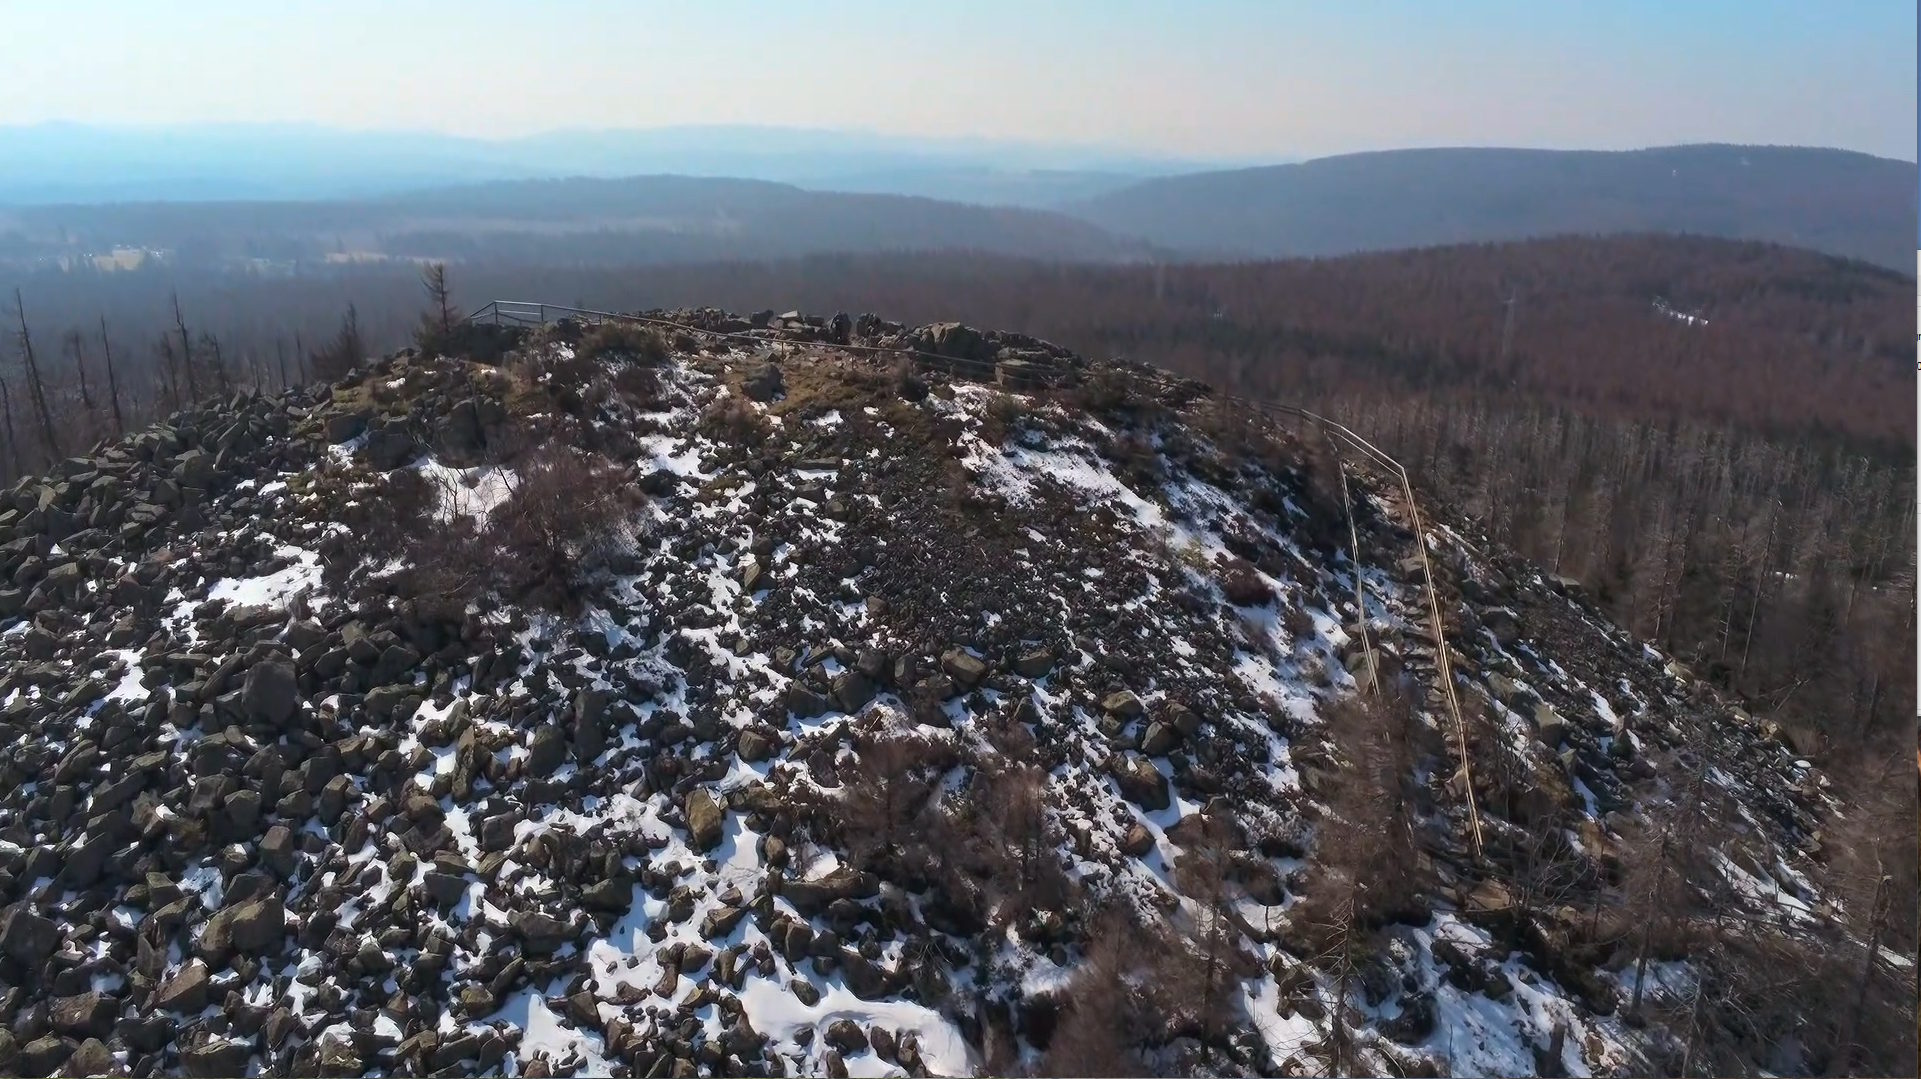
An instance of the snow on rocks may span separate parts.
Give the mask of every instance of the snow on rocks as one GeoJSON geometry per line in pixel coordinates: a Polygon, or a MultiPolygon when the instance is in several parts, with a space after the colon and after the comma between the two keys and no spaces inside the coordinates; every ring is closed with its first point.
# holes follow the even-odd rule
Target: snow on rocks
{"type": "MultiPolygon", "coordinates": [[[[1359,685],[1349,666],[1364,629],[1387,675],[1408,679],[1421,729],[1422,822],[1446,874],[1466,878],[1463,818],[1438,703],[1419,693],[1435,653],[1390,506],[1365,496],[1361,567],[1296,468],[1224,452],[1178,411],[1097,414],[1067,398],[1004,392],[1082,377],[1085,362],[1018,334],[683,311],[686,325],[764,336],[768,347],[686,342],[658,363],[590,358],[577,325],[524,341],[499,365],[390,356],[326,392],[242,397],[191,411],[11,493],[1,518],[10,588],[0,588],[0,735],[0,954],[0,1071],[70,1071],[100,1057],[145,1073],[964,1074],[1014,1058],[1037,1067],[1097,945],[1096,905],[1148,921],[1199,909],[1183,892],[1208,834],[1232,834],[1237,989],[1214,1064],[1247,1074],[1310,1066],[1327,1048],[1329,1006],[1359,1009],[1376,1064],[1448,1060],[1457,1073],[1628,1069],[1638,1043],[1592,982],[1507,947],[1437,883],[1437,913],[1390,933],[1395,980],[1343,1002],[1292,933],[1334,764],[1325,716],[1359,685]],[[503,565],[430,562],[420,531],[481,536],[519,506],[529,444],[596,456],[647,498],[566,562],[594,568],[550,608],[502,596],[503,565]],[[925,378],[832,347],[843,341],[924,345],[954,369],[925,378]],[[18,1018],[44,996],[52,1019],[18,1018]]],[[[1486,588],[1481,637],[1451,634],[1464,683],[1483,687],[1543,792],[1527,808],[1604,854],[1602,823],[1668,777],[1645,761],[1712,726],[1682,707],[1664,671],[1563,596],[1521,583],[1448,532],[1435,557],[1486,588]]],[[[1819,798],[1768,787],[1766,776],[1807,773],[1785,750],[1720,729],[1709,741],[1740,804],[1790,837],[1814,826],[1819,798]]],[[[1729,867],[1729,879],[1758,902],[1818,904],[1803,861],[1788,844],[1729,867]]],[[[1187,1059],[1192,1033],[1135,1048],[1160,1063],[1187,1059]]]]}

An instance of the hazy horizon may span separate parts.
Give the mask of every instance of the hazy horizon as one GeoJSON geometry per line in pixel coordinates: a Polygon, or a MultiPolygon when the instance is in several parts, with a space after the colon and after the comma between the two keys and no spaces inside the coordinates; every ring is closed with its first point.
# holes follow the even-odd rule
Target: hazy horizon
{"type": "MultiPolygon", "coordinates": [[[[197,121],[107,122],[55,119],[16,124],[0,124],[0,132],[63,129],[124,135],[199,134],[306,134],[396,140],[422,137],[493,146],[517,145],[544,140],[671,135],[743,135],[852,137],[895,148],[920,149],[932,160],[952,154],[958,162],[966,151],[1022,150],[1082,156],[1104,155],[1141,165],[1158,165],[1177,170],[1243,168],[1373,153],[1429,149],[1551,150],[1617,153],[1695,145],[1721,145],[1834,150],[1914,163],[1918,154],[1884,154],[1827,143],[1781,141],[1777,142],[1706,139],[1599,146],[1551,140],[1530,143],[1493,141],[1412,141],[1318,153],[1184,155],[1150,147],[1018,137],[966,136],[945,137],[882,131],[854,126],[697,123],[620,127],[553,127],[511,134],[464,134],[423,127],[403,128],[363,127],[306,120],[272,121],[197,121]]],[[[1034,165],[1038,169],[1067,166],[1034,165]]]]}
{"type": "Polygon", "coordinates": [[[1620,150],[1700,142],[1829,147],[1915,161],[1915,4],[1889,0],[1841,6],[1713,0],[1677,10],[1645,0],[1575,10],[1487,0],[1448,6],[1288,7],[1233,0],[1208,5],[1065,3],[1037,13],[1003,1],[897,9],[874,0],[841,0],[800,11],[739,1],[665,12],[584,0],[556,0],[534,17],[500,2],[376,4],[366,0],[272,8],[212,0],[186,20],[165,4],[76,2],[10,5],[0,53],[12,90],[0,96],[0,127],[66,122],[93,126],[308,125],[373,134],[435,133],[470,138],[742,126],[1083,149],[1147,158],[1234,164],[1426,146],[1620,150]]]}

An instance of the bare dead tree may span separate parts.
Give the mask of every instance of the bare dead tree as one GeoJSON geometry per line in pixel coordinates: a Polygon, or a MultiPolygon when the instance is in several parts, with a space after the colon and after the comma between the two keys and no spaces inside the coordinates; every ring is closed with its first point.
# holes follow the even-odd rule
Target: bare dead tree
{"type": "Polygon", "coordinates": [[[162,335],[157,340],[154,347],[159,363],[158,365],[161,377],[158,381],[168,400],[169,411],[178,412],[183,405],[179,357],[169,337],[162,335]]]}
{"type": "Polygon", "coordinates": [[[0,412],[4,412],[6,444],[12,476],[18,478],[24,474],[19,444],[15,428],[10,388],[4,374],[0,374],[0,412]]]}
{"type": "Polygon", "coordinates": [[[52,458],[56,459],[63,456],[48,402],[44,383],[41,377],[24,311],[24,305],[20,290],[16,288],[15,295],[18,324],[17,346],[24,360],[31,394],[45,444],[52,458]]]}
{"type": "Polygon", "coordinates": [[[366,349],[361,334],[357,309],[350,303],[333,339],[310,357],[314,371],[322,378],[330,381],[342,378],[365,357],[366,349]]]}
{"type": "MultiPolygon", "coordinates": [[[[183,318],[177,292],[170,294],[176,330],[180,339],[180,356],[184,369],[188,402],[198,402],[200,394],[193,352],[193,342],[183,318]]],[[[178,402],[178,392],[175,396],[178,402]]]]}
{"type": "Polygon", "coordinates": [[[234,386],[232,376],[225,359],[220,341],[213,333],[203,331],[200,335],[200,344],[210,363],[216,392],[222,397],[230,396],[234,386]]]}
{"type": "Polygon", "coordinates": [[[923,740],[898,732],[881,732],[865,737],[858,746],[860,765],[852,780],[844,785],[839,804],[840,826],[854,856],[863,864],[885,870],[894,866],[904,855],[902,847],[911,842],[910,832],[935,788],[929,771],[936,758],[936,748],[923,740]]]}
{"type": "Polygon", "coordinates": [[[276,337],[275,342],[275,349],[279,380],[279,387],[284,390],[290,386],[289,375],[286,359],[285,344],[284,339],[276,337]]]}
{"type": "Polygon", "coordinates": [[[105,316],[100,317],[100,336],[102,345],[112,411],[117,436],[124,436],[126,432],[126,425],[121,403],[118,381],[105,316]]]}
{"type": "Polygon", "coordinates": [[[1307,885],[1303,911],[1311,933],[1306,942],[1319,966],[1334,982],[1326,1047],[1331,1074],[1342,1075],[1357,1067],[1355,1044],[1345,1013],[1358,969],[1365,960],[1377,926],[1404,905],[1414,885],[1417,855],[1410,826],[1405,787],[1412,764],[1400,702],[1391,694],[1345,701],[1329,715],[1329,733],[1345,765],[1328,797],[1328,807],[1317,828],[1314,876],[1307,885]]]}
{"type": "Polygon", "coordinates": [[[1628,1017],[1640,1018],[1648,966],[1658,939],[1675,938],[1672,945],[1678,948],[1689,933],[1695,917],[1705,907],[1698,887],[1708,876],[1703,861],[1713,818],[1705,764],[1696,760],[1685,764],[1686,783],[1675,792],[1662,821],[1627,844],[1625,887],[1630,923],[1638,925],[1633,986],[1628,1017]]]}
{"type": "Polygon", "coordinates": [[[1195,1020],[1199,1028],[1202,1068],[1208,1067],[1228,1016],[1227,1000],[1233,979],[1230,951],[1236,947],[1240,934],[1231,910],[1240,893],[1231,873],[1231,856],[1237,840],[1227,822],[1202,813],[1200,835],[1183,854],[1175,868],[1176,883],[1193,905],[1177,937],[1182,947],[1169,954],[1176,960],[1174,977],[1163,979],[1162,985],[1186,1003],[1180,1007],[1196,1007],[1195,1020]]]}
{"type": "Polygon", "coordinates": [[[1849,1006],[1839,1012],[1845,1020],[1837,1035],[1842,1069],[1851,1076],[1866,1066],[1872,1075],[1885,1070],[1910,1047],[1890,1046],[1888,1032],[1906,1028],[1892,1018],[1914,1011],[1915,987],[1911,973],[1890,978],[1884,950],[1889,947],[1913,955],[1917,943],[1915,891],[1895,883],[1915,879],[1921,854],[1909,828],[1917,817],[1913,774],[1907,770],[1904,753],[1891,759],[1864,755],[1844,771],[1851,804],[1845,817],[1833,824],[1835,853],[1828,868],[1831,887],[1840,902],[1842,927],[1854,945],[1841,950],[1861,952],[1849,971],[1849,1006]]]}
{"type": "Polygon", "coordinates": [[[68,330],[63,337],[63,349],[74,365],[82,404],[90,428],[97,408],[92,395],[86,362],[84,337],[81,330],[76,327],[68,330]]]}
{"type": "Polygon", "coordinates": [[[430,317],[434,317],[443,340],[451,336],[454,320],[444,263],[433,263],[422,272],[422,282],[432,306],[430,317]]]}
{"type": "Polygon", "coordinates": [[[1329,1059],[1329,1076],[1348,1075],[1354,1057],[1352,1032],[1347,1020],[1348,1005],[1362,952],[1364,934],[1357,923],[1363,889],[1361,877],[1349,866],[1328,874],[1321,886],[1331,894],[1323,900],[1323,914],[1315,927],[1325,933],[1325,943],[1315,958],[1317,965],[1329,970],[1333,981],[1332,999],[1328,1011],[1329,1028],[1326,1049],[1329,1059]]]}
{"type": "Polygon", "coordinates": [[[990,863],[992,888],[1001,894],[998,917],[1005,922],[1035,909],[1061,909],[1071,888],[1055,855],[1056,839],[1047,815],[1048,794],[1046,772],[1034,764],[1009,764],[999,760],[985,767],[982,820],[987,841],[1001,856],[990,863]]]}
{"type": "Polygon", "coordinates": [[[1163,926],[1137,926],[1122,912],[1111,908],[1098,915],[1088,935],[1084,954],[1070,982],[1064,1009],[1036,1069],[1038,1075],[1068,1077],[1112,1077],[1150,1074],[1135,1048],[1155,1024],[1151,1002],[1136,986],[1149,984],[1151,957],[1164,949],[1166,932],[1163,926]]]}

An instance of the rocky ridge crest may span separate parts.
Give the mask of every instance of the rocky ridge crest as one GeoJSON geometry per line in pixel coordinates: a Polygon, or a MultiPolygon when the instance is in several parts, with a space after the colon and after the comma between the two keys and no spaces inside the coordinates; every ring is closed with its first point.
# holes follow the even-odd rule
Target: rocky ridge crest
{"type": "MultiPolygon", "coordinates": [[[[1140,993],[1128,1066],[1306,1075],[1340,1051],[1363,1070],[1620,1073],[1673,1049],[1676,1031],[1623,1020],[1633,949],[1600,929],[1625,847],[1658,808],[1713,784],[1749,824],[1721,873],[1761,917],[1816,907],[1823,782],[1780,738],[1599,618],[1575,591],[1439,522],[1424,537],[1442,578],[1453,667],[1478,722],[1471,744],[1487,856],[1473,858],[1406,513],[1386,487],[1352,471],[1360,567],[1316,449],[1183,383],[1141,385],[1044,342],[960,326],[704,311],[656,312],[685,331],[563,325],[534,333],[476,328],[459,356],[389,355],[330,388],[205,404],[21,485],[0,500],[0,925],[0,1071],[28,1074],[930,1074],[1042,1067],[1089,1035],[1085,975],[1130,934],[1185,957],[1207,947],[1215,1015],[1140,993]],[[1316,866],[1357,757],[1335,720],[1365,680],[1393,687],[1410,890],[1369,932],[1368,958],[1350,986],[1327,966],[1316,866]],[[1509,867],[1546,860],[1563,876],[1533,895],[1509,867]],[[918,365],[850,345],[918,349],[918,365]]],[[[1144,986],[1192,975],[1179,966],[1135,970],[1144,986]]]]}

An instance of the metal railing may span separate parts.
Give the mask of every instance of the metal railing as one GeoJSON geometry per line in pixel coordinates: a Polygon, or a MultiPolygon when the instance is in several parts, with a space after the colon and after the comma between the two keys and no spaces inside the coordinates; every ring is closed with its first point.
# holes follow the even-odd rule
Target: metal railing
{"type": "MultiPolygon", "coordinates": [[[[1455,687],[1441,604],[1428,552],[1427,533],[1407,470],[1394,458],[1346,426],[1305,409],[1272,401],[1213,393],[1211,397],[1271,416],[1286,417],[1314,425],[1325,437],[1389,473],[1401,489],[1420,558],[1423,585],[1428,599],[1430,628],[1435,641],[1438,675],[1461,761],[1461,794],[1466,810],[1475,858],[1483,856],[1482,830],[1474,790],[1466,728],[1455,687]]],[[[544,326],[550,321],[569,318],[620,321],[697,334],[716,339],[780,346],[794,344],[751,332],[719,331],[659,318],[539,302],[494,299],[467,316],[469,322],[495,325],[544,326]]],[[[1002,373],[998,362],[950,356],[902,347],[831,343],[834,350],[906,357],[917,363],[947,369],[971,367],[994,379],[1002,373]]],[[[1126,380],[1161,390],[1202,389],[1202,384],[1170,374],[1152,375],[1135,368],[1119,371],[1126,380]]],[[[1356,573],[1358,578],[1358,539],[1355,535],[1356,573]]],[[[1357,613],[1365,626],[1365,605],[1357,613]]],[[[1363,631],[1363,643],[1373,661],[1363,631]]]]}

